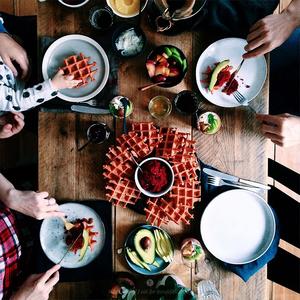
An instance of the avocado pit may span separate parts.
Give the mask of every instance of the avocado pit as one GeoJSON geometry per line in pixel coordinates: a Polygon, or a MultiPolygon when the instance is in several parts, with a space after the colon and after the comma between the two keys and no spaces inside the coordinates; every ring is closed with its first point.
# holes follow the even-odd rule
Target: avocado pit
{"type": "Polygon", "coordinates": [[[145,237],[141,239],[140,244],[142,249],[145,250],[149,249],[151,247],[151,243],[152,243],[150,238],[146,236],[145,237]]]}

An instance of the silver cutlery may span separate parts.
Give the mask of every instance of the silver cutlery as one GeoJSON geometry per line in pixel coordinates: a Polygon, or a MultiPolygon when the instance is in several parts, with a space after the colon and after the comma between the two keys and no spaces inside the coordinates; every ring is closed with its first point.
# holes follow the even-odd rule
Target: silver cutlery
{"type": "Polygon", "coordinates": [[[233,92],[233,95],[235,99],[236,99],[239,104],[244,105],[248,103],[246,98],[238,91],[234,91],[236,92],[233,92]]]}
{"type": "Polygon", "coordinates": [[[228,90],[232,84],[234,80],[241,68],[245,60],[243,58],[242,60],[235,71],[231,74],[231,78],[229,83],[228,84],[226,88],[226,90],[228,90]]]}
{"type": "Polygon", "coordinates": [[[97,100],[95,99],[92,99],[88,100],[80,103],[84,104],[88,104],[88,105],[96,107],[97,105],[97,100]]]}
{"type": "Polygon", "coordinates": [[[258,188],[252,187],[245,185],[237,183],[238,184],[228,183],[226,182],[219,177],[208,176],[208,184],[215,186],[229,186],[238,188],[248,190],[254,192],[258,192],[259,190],[258,188]]]}
{"type": "Polygon", "coordinates": [[[238,184],[240,183],[254,187],[262,189],[269,190],[270,188],[270,186],[260,183],[253,181],[248,180],[237,177],[238,176],[231,175],[221,172],[206,168],[205,169],[204,167],[203,172],[210,176],[215,177],[219,177],[224,180],[234,183],[238,184]]]}
{"type": "Polygon", "coordinates": [[[91,107],[80,105],[72,105],[71,108],[72,111],[77,112],[91,114],[110,114],[110,113],[109,109],[105,109],[101,108],[91,107]]]}

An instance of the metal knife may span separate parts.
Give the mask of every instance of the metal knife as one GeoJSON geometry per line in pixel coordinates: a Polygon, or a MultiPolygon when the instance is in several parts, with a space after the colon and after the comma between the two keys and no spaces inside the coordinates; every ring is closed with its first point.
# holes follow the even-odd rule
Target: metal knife
{"type": "Polygon", "coordinates": [[[268,190],[271,188],[267,185],[266,185],[256,182],[244,179],[231,175],[217,171],[206,168],[205,169],[204,167],[203,172],[211,176],[219,177],[223,179],[224,180],[229,181],[235,183],[239,183],[246,184],[246,185],[267,190],[268,190]]]}
{"type": "Polygon", "coordinates": [[[72,111],[77,112],[91,114],[110,114],[110,113],[109,109],[105,109],[101,108],[87,106],[81,105],[72,105],[71,108],[72,111]]]}
{"type": "Polygon", "coordinates": [[[68,248],[66,252],[65,252],[63,256],[57,264],[60,264],[68,253],[73,247],[79,238],[82,234],[82,232],[80,232],[76,239],[74,241],[68,248]]]}
{"type": "Polygon", "coordinates": [[[231,78],[229,83],[228,84],[226,88],[227,91],[229,88],[232,84],[234,80],[241,68],[245,60],[246,59],[242,59],[242,60],[235,71],[231,74],[231,78]]]}

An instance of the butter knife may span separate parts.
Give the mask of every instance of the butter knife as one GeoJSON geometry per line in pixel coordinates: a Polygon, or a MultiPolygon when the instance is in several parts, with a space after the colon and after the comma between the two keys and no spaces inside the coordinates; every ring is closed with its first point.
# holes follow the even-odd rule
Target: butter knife
{"type": "Polygon", "coordinates": [[[60,264],[68,253],[73,247],[79,238],[82,234],[82,232],[80,232],[76,239],[74,241],[68,248],[66,252],[65,252],[63,256],[57,264],[60,264]]]}
{"type": "Polygon", "coordinates": [[[266,190],[270,190],[270,186],[266,185],[256,182],[244,179],[231,175],[217,171],[206,168],[205,169],[204,167],[203,172],[211,176],[223,178],[221,179],[235,183],[239,183],[258,188],[266,190]]]}
{"type": "Polygon", "coordinates": [[[81,105],[72,105],[71,108],[72,111],[77,112],[91,114],[110,114],[110,113],[109,109],[106,109],[93,107],[81,105]]]}

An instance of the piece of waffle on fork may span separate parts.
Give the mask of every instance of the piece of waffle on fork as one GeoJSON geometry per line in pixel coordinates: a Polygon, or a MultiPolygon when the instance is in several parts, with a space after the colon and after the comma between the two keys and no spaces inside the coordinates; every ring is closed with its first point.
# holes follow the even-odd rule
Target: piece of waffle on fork
{"type": "Polygon", "coordinates": [[[74,80],[81,80],[82,82],[77,85],[76,88],[83,87],[81,86],[86,86],[90,81],[94,81],[95,80],[94,76],[97,71],[97,69],[93,68],[96,66],[96,62],[90,63],[89,64],[90,57],[85,57],[83,53],[78,54],[80,55],[74,55],[70,56],[64,60],[64,66],[60,68],[62,69],[65,75],[72,75],[74,76],[74,80]]]}

